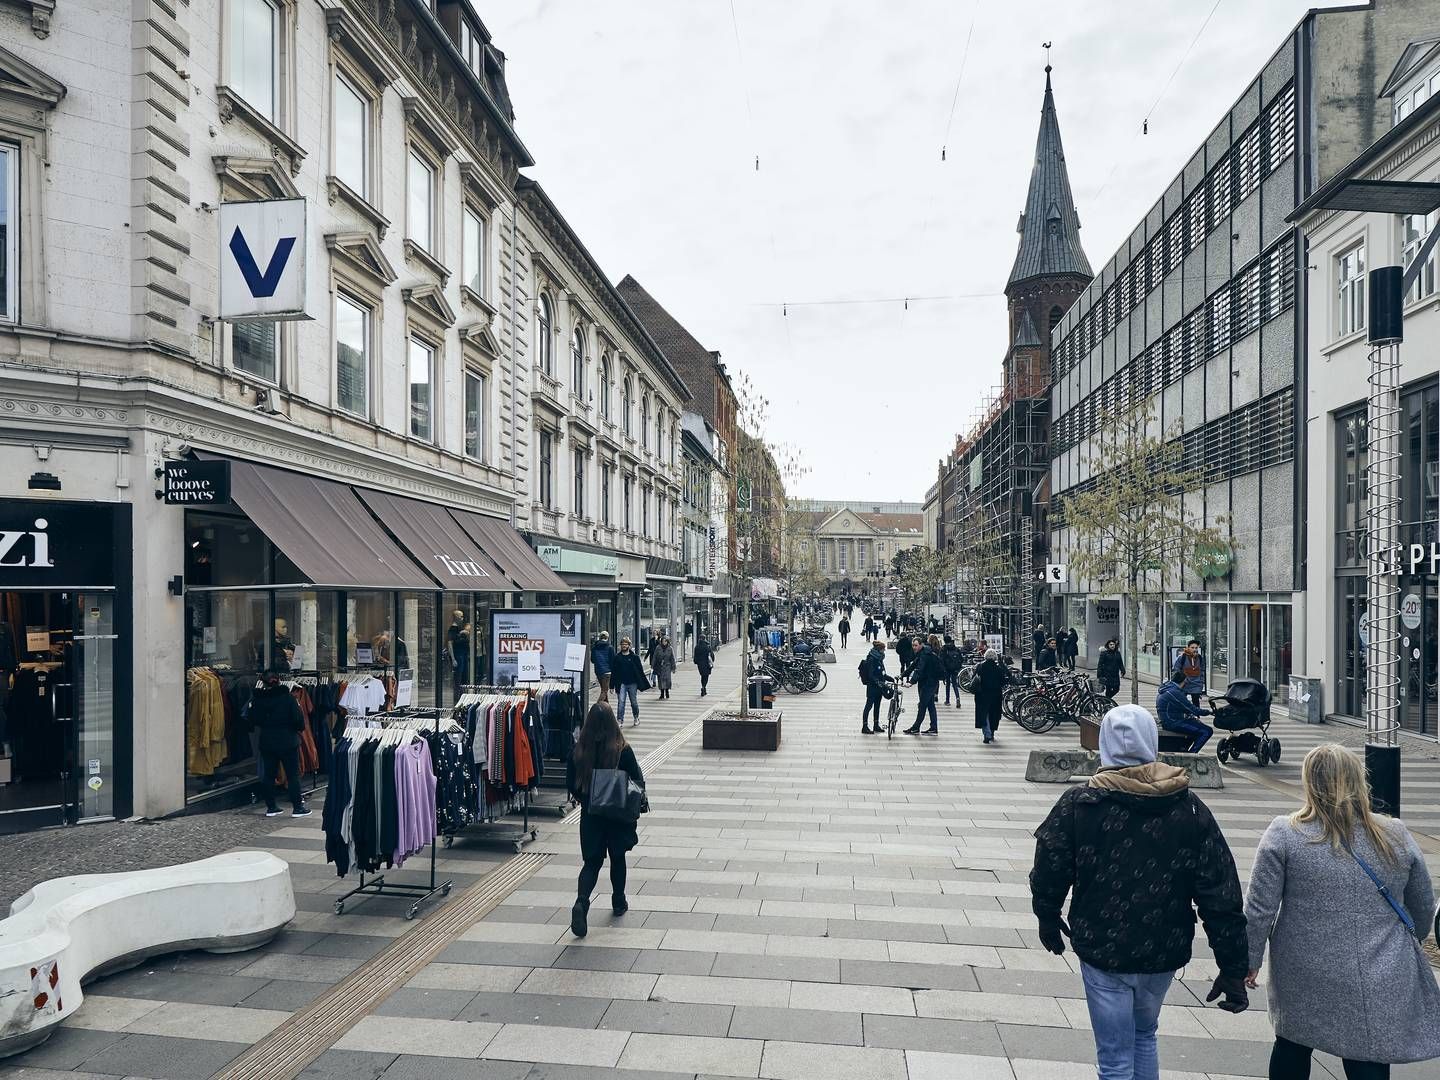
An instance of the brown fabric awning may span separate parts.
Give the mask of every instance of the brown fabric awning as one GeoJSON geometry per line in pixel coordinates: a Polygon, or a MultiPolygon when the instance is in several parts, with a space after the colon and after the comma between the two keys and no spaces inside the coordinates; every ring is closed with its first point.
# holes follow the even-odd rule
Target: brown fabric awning
{"type": "Polygon", "coordinates": [[[295,565],[311,585],[344,588],[406,589],[434,590],[434,584],[390,537],[347,485],[298,473],[237,460],[231,460],[231,499],[295,565]]]}
{"type": "Polygon", "coordinates": [[[493,558],[520,589],[570,594],[574,589],[539,558],[534,550],[515,529],[506,522],[467,511],[453,509],[449,511],[469,535],[493,558]]]}
{"type": "Polygon", "coordinates": [[[506,575],[467,532],[460,527],[443,506],[362,488],[357,493],[409,553],[442,588],[455,591],[508,592],[513,586],[506,575]]]}

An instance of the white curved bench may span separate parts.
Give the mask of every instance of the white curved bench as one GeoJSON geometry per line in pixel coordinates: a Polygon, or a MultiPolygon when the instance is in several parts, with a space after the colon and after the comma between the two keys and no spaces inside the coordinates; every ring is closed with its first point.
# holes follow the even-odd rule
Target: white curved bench
{"type": "Polygon", "coordinates": [[[72,876],[42,882],[11,904],[11,915],[0,922],[0,1058],[26,1050],[44,1040],[64,1018],[77,1011],[82,1001],[81,984],[100,974],[128,967],[151,955],[187,949],[221,952],[241,951],[265,943],[294,917],[296,909],[287,863],[268,852],[241,851],[168,867],[123,873],[72,876]]]}

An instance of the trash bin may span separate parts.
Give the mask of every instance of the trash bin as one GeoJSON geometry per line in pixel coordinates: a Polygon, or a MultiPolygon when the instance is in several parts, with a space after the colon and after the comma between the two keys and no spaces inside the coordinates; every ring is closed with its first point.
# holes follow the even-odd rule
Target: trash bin
{"type": "Polygon", "coordinates": [[[1311,724],[1320,724],[1324,722],[1323,694],[1323,683],[1322,679],[1296,675],[1292,675],[1289,679],[1286,702],[1291,718],[1311,724]]]}
{"type": "Polygon", "coordinates": [[[762,675],[750,677],[748,685],[748,704],[750,708],[761,709],[773,709],[777,686],[775,679],[762,675]]]}

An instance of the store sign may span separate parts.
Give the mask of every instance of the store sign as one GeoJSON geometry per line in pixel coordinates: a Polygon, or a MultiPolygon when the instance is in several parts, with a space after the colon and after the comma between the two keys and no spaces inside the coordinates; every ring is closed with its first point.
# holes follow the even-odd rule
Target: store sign
{"type": "Polygon", "coordinates": [[[541,559],[552,569],[558,572],[581,573],[600,576],[617,577],[619,573],[619,561],[617,556],[575,550],[555,545],[537,545],[536,550],[541,559]]]}
{"type": "Polygon", "coordinates": [[[715,593],[713,584],[709,582],[699,583],[687,582],[682,585],[682,594],[688,598],[706,598],[713,597],[715,593]]]}
{"type": "Polygon", "coordinates": [[[572,648],[585,648],[586,616],[582,610],[555,608],[551,609],[501,609],[490,612],[490,639],[494,661],[493,682],[504,686],[520,679],[565,678],[578,688],[583,677],[583,670],[570,669],[567,662],[573,657],[572,648]]]}
{"type": "Polygon", "coordinates": [[[1212,543],[1201,543],[1196,545],[1193,555],[1194,566],[1200,577],[1207,580],[1227,576],[1230,572],[1233,559],[1229,545],[1221,541],[1212,543]]]}
{"type": "Polygon", "coordinates": [[[101,504],[34,500],[0,500],[0,587],[55,587],[102,586],[115,584],[115,544],[114,527],[116,507],[101,504]]]}
{"type": "Polygon", "coordinates": [[[707,576],[713,579],[718,573],[717,559],[718,553],[717,530],[712,524],[708,529],[707,576]]]}
{"type": "Polygon", "coordinates": [[[306,319],[306,202],[305,198],[223,203],[219,206],[220,318],[225,321],[306,319]]]}
{"type": "Polygon", "coordinates": [[[230,503],[231,482],[230,461],[216,461],[172,460],[164,463],[163,491],[164,503],[172,505],[217,505],[230,503]]]}

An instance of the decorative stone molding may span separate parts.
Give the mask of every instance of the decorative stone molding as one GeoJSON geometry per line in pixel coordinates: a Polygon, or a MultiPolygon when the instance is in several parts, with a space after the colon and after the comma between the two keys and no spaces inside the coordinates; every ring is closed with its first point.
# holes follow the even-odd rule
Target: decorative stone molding
{"type": "MultiPolygon", "coordinates": [[[[273,158],[256,158],[239,155],[214,155],[211,160],[214,168],[223,185],[233,189],[249,198],[299,198],[300,193],[291,176],[283,165],[273,158]]],[[[227,194],[222,187],[222,199],[227,194]]]]}
{"type": "Polygon", "coordinates": [[[398,72],[371,35],[345,5],[325,8],[325,15],[328,36],[335,45],[344,49],[347,56],[365,72],[372,82],[376,90],[382,90],[398,79],[398,72]]]}
{"type": "Polygon", "coordinates": [[[411,317],[426,324],[434,333],[443,334],[444,330],[454,325],[456,317],[453,309],[446,300],[440,288],[431,282],[402,288],[402,297],[411,317]]]}
{"type": "Polygon", "coordinates": [[[6,397],[0,399],[0,416],[34,417],[59,420],[98,421],[108,425],[123,425],[128,422],[130,413],[125,409],[82,405],[71,402],[60,402],[6,397]]]}
{"type": "Polygon", "coordinates": [[[326,177],[328,203],[333,207],[338,203],[349,209],[375,230],[376,238],[383,241],[387,233],[390,222],[377,208],[338,177],[331,175],[326,177]]]}
{"type": "Polygon", "coordinates": [[[277,159],[285,162],[292,176],[297,177],[306,154],[305,149],[270,120],[259,113],[234,90],[227,86],[216,86],[220,117],[222,123],[229,123],[237,118],[256,133],[269,142],[272,155],[277,159]]]}
{"type": "Polygon", "coordinates": [[[324,235],[325,245],[338,269],[370,286],[367,290],[378,298],[385,287],[397,280],[398,274],[386,258],[374,237],[367,233],[334,233],[324,235]]]}
{"type": "Polygon", "coordinates": [[[67,91],[65,85],[51,77],[10,50],[0,47],[0,98],[27,105],[36,111],[36,120],[42,119],[43,113],[53,109],[65,95],[67,91]]]}
{"type": "Polygon", "coordinates": [[[409,96],[401,98],[407,126],[422,138],[431,151],[443,162],[456,152],[458,144],[445,129],[443,123],[439,122],[430,109],[420,98],[409,96]]]}
{"type": "Polygon", "coordinates": [[[476,198],[487,211],[494,212],[507,198],[505,191],[496,185],[484,169],[472,162],[462,161],[459,166],[462,184],[466,192],[476,198]]]}
{"type": "Polygon", "coordinates": [[[451,273],[438,258],[429,252],[414,240],[408,238],[403,241],[403,247],[407,262],[414,262],[437,277],[441,287],[447,284],[451,273]]]}
{"type": "Polygon", "coordinates": [[[37,37],[43,39],[49,37],[50,25],[56,4],[56,0],[0,0],[4,5],[18,9],[30,19],[32,32],[37,37]]]}

